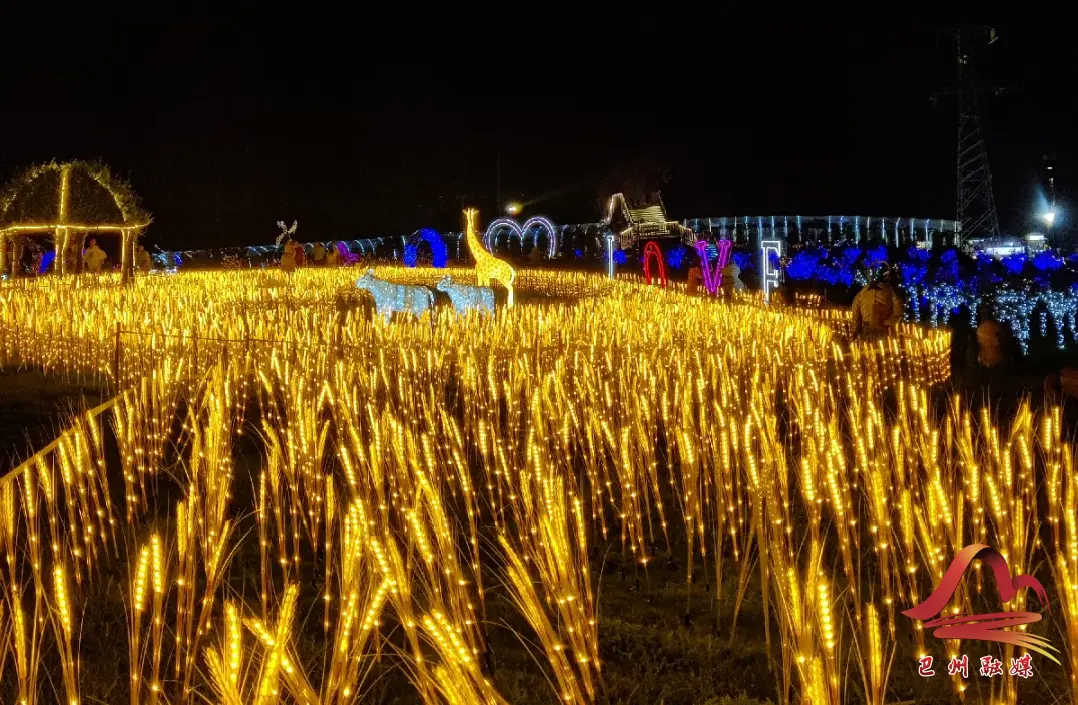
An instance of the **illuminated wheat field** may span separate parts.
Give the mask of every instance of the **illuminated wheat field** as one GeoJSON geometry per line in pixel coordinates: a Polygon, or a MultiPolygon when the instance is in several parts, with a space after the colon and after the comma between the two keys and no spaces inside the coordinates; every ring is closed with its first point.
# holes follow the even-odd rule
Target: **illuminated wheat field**
{"type": "MultiPolygon", "coordinates": [[[[882,343],[851,343],[842,313],[769,307],[750,297],[726,303],[594,274],[519,271],[515,307],[460,318],[447,305],[420,319],[374,319],[352,287],[357,270],[263,271],[149,275],[123,287],[107,277],[19,282],[0,288],[0,364],[95,382],[113,391],[113,400],[72,420],[68,430],[0,483],[0,697],[21,703],[317,703],[710,702],[893,703],[903,701],[1078,702],[1078,477],[1058,410],[1020,406],[1004,417],[947,392],[949,333],[910,327],[882,343]],[[1059,648],[1059,665],[1037,654],[1035,679],[947,676],[945,663],[954,654],[1019,656],[1020,647],[941,642],[900,613],[929,595],[957,550],[973,542],[996,546],[1015,572],[1036,573],[1052,597],[1051,616],[1028,628],[1059,648]],[[699,659],[711,652],[759,654],[742,665],[735,690],[659,658],[681,643],[699,659]],[[918,658],[931,654],[943,676],[917,677],[918,658]]],[[[999,611],[989,574],[965,579],[952,604],[956,611],[999,611]]],[[[432,286],[447,270],[385,268],[383,278],[432,286]]],[[[1045,611],[1022,592],[1008,608],[1045,611]]],[[[467,284],[469,269],[449,272],[467,284]]]]}

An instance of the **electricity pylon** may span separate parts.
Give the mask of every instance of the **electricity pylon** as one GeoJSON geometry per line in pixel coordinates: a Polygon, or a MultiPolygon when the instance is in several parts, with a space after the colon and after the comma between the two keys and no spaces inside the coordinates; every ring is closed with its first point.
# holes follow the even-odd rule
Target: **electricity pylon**
{"type": "Polygon", "coordinates": [[[995,31],[989,28],[978,28],[975,35],[968,28],[954,31],[957,53],[957,77],[954,93],[957,99],[958,118],[956,175],[957,181],[957,198],[956,219],[959,224],[959,240],[975,237],[994,237],[999,235],[998,217],[992,187],[992,177],[980,122],[979,107],[979,95],[981,88],[977,85],[975,63],[971,55],[975,37],[985,36],[989,45],[997,39],[995,31]]]}

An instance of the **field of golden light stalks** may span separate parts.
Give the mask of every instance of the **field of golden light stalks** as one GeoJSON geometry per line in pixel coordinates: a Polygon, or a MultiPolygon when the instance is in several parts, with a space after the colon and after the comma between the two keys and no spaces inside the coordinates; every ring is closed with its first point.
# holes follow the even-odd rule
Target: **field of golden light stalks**
{"type": "MultiPolygon", "coordinates": [[[[70,420],[68,430],[0,482],[0,700],[21,703],[550,703],[838,703],[1078,701],[1078,477],[1058,409],[1019,408],[1002,416],[947,392],[949,333],[910,327],[882,344],[849,343],[842,314],[705,300],[623,279],[555,272],[519,272],[517,307],[460,318],[445,306],[425,319],[375,320],[350,288],[356,270],[214,272],[142,277],[126,288],[107,278],[15,282],[0,289],[0,367],[22,366],[110,389],[111,400],[70,420]],[[938,641],[900,613],[929,594],[957,550],[975,541],[997,546],[1015,571],[1036,573],[1052,598],[1051,616],[1029,628],[1059,647],[1061,666],[1037,655],[1033,680],[948,677],[948,654],[1017,656],[1017,648],[938,641]],[[917,677],[917,657],[935,655],[937,677],[917,677]]],[[[977,571],[956,594],[955,610],[1000,611],[990,579],[977,571]]],[[[380,268],[381,277],[432,285],[446,270],[380,268]]]]}

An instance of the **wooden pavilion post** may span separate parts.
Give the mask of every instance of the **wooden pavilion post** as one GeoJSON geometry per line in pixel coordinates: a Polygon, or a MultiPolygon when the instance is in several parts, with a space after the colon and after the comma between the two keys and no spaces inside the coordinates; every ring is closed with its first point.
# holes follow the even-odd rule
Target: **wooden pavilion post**
{"type": "Polygon", "coordinates": [[[56,255],[55,254],[54,272],[59,273],[61,276],[67,274],[66,258],[67,256],[67,228],[57,227],[54,232],[54,240],[56,255]]]}
{"type": "Polygon", "coordinates": [[[85,265],[81,258],[85,250],[85,243],[88,236],[88,233],[84,231],[76,236],[77,247],[75,261],[75,272],[80,273],[85,273],[85,265]]]}
{"type": "Polygon", "coordinates": [[[25,241],[23,237],[12,238],[12,248],[11,277],[14,278],[20,275],[22,257],[25,246],[25,241]]]}
{"type": "Polygon", "coordinates": [[[121,230],[121,283],[126,283],[130,280],[132,272],[133,248],[133,231],[127,227],[121,230]]]}

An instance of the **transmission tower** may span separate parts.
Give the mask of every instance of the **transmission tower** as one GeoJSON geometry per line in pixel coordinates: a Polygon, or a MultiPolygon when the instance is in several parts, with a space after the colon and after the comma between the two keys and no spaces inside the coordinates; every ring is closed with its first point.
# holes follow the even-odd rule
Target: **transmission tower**
{"type": "MultiPolygon", "coordinates": [[[[998,217],[992,187],[992,178],[980,123],[979,108],[979,88],[977,84],[975,66],[971,54],[972,37],[969,30],[963,29],[955,32],[957,44],[957,82],[955,88],[958,112],[957,157],[957,208],[956,219],[959,224],[959,239],[999,235],[998,217]]],[[[977,33],[986,32],[989,45],[997,39],[994,30],[986,29],[977,33]]]]}

